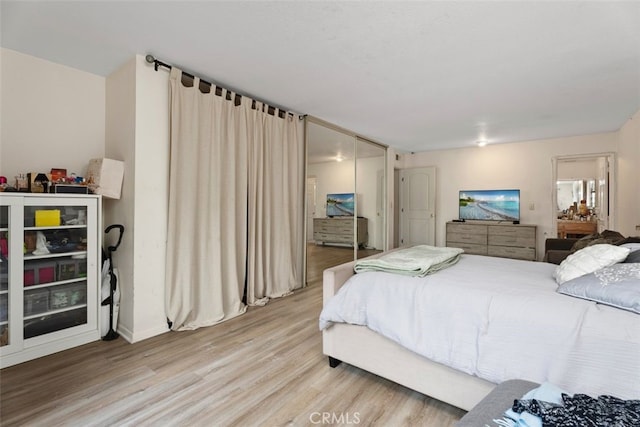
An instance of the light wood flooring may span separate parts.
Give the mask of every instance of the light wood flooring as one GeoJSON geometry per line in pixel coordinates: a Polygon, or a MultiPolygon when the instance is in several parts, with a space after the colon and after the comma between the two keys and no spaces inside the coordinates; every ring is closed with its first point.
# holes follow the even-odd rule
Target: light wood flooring
{"type": "MultiPolygon", "coordinates": [[[[131,345],[121,338],[110,342],[100,341],[4,369],[0,373],[0,426],[312,426],[316,425],[450,426],[463,415],[464,411],[425,396],[346,364],[331,369],[322,351],[317,319],[321,308],[321,282],[317,280],[288,297],[271,301],[266,307],[253,307],[244,315],[215,326],[188,332],[171,332],[131,345]]],[[[309,269],[317,278],[329,260],[340,256],[331,248],[318,247],[317,255],[310,258],[309,269]]]]}

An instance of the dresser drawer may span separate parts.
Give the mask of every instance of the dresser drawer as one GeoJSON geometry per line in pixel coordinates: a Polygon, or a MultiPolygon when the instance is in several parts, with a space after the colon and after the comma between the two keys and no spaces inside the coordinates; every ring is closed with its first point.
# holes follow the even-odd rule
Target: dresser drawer
{"type": "Polygon", "coordinates": [[[535,237],[531,237],[512,235],[488,235],[488,243],[490,246],[494,245],[498,246],[502,246],[521,247],[530,248],[535,247],[535,237]]]}
{"type": "Polygon", "coordinates": [[[488,236],[515,236],[519,238],[526,238],[535,239],[536,233],[535,227],[527,226],[492,226],[488,228],[488,236]]]}
{"type": "Polygon", "coordinates": [[[344,243],[349,244],[353,243],[354,238],[353,234],[334,234],[319,232],[314,232],[314,241],[319,242],[344,243]]]}
{"type": "Polygon", "coordinates": [[[447,233],[472,234],[487,235],[487,226],[485,225],[474,224],[454,223],[447,223],[446,227],[447,229],[447,233]]]}
{"type": "Polygon", "coordinates": [[[319,226],[314,226],[314,232],[316,231],[321,232],[328,233],[332,234],[353,233],[353,225],[349,226],[329,225],[321,225],[319,226]]]}
{"type": "Polygon", "coordinates": [[[447,235],[447,242],[464,243],[478,244],[482,244],[487,245],[487,235],[485,234],[462,233],[456,232],[448,232],[447,235]]]}
{"type": "Polygon", "coordinates": [[[331,219],[315,218],[314,221],[314,231],[319,231],[323,232],[336,233],[353,232],[354,226],[354,221],[352,218],[346,219],[331,219]]]}
{"type": "Polygon", "coordinates": [[[527,260],[535,260],[536,256],[535,249],[531,248],[525,248],[502,246],[488,246],[488,255],[498,257],[518,259],[527,260]]]}
{"type": "Polygon", "coordinates": [[[447,242],[447,247],[451,247],[463,249],[465,254],[483,255],[487,255],[487,248],[486,244],[475,244],[471,243],[453,242],[447,242]]]}

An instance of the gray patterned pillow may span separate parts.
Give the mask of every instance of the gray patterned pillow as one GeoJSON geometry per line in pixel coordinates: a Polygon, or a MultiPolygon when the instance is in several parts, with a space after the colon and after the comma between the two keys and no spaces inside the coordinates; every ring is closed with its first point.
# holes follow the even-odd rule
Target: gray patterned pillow
{"type": "Polygon", "coordinates": [[[567,295],[593,301],[627,310],[640,314],[640,263],[619,263],[565,282],[558,287],[557,292],[567,295]]]}
{"type": "Polygon", "coordinates": [[[623,262],[626,263],[640,263],[640,250],[634,250],[636,251],[632,251],[623,262]]]}

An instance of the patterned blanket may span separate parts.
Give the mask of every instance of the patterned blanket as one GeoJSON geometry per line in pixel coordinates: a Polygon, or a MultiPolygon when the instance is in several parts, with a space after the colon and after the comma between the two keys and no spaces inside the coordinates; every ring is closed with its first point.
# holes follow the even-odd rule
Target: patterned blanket
{"type": "Polygon", "coordinates": [[[515,419],[507,417],[502,420],[494,420],[499,426],[541,425],[543,427],[581,427],[590,426],[627,427],[640,426],[640,400],[624,400],[611,396],[604,395],[594,398],[584,394],[577,394],[573,396],[563,393],[560,404],[536,399],[527,399],[515,400],[511,410],[516,414],[522,414],[527,413],[539,419],[532,423],[531,417],[523,424],[524,418],[515,419]]]}

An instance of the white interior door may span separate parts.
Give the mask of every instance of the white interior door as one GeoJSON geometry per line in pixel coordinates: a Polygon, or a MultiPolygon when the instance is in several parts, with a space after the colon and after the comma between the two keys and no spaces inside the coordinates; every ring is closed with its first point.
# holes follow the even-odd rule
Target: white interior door
{"type": "Polygon", "coordinates": [[[411,246],[419,244],[435,245],[435,201],[436,177],[435,167],[403,169],[399,175],[400,198],[399,196],[400,210],[399,226],[400,236],[399,242],[400,246],[411,246]]]}

